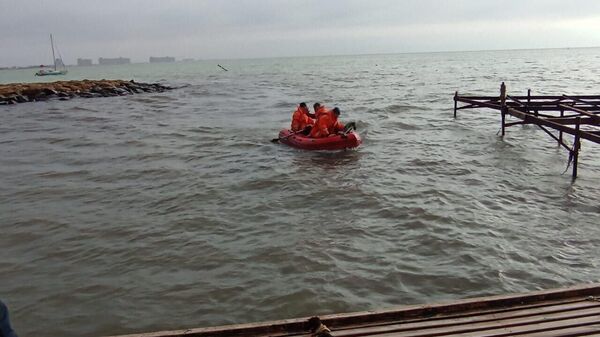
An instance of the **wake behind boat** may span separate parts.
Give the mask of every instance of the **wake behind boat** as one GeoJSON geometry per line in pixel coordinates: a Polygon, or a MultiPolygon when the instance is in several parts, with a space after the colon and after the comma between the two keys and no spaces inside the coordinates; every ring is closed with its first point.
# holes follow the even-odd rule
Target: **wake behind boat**
{"type": "MultiPolygon", "coordinates": [[[[62,60],[62,57],[59,58],[60,62],[61,63],[63,68],[62,70],[58,70],[57,67],[57,60],[55,56],[55,50],[54,46],[53,37],[51,33],[50,36],[52,52],[53,59],[54,69],[40,69],[37,73],[36,71],[35,76],[61,75],[66,75],[68,71],[67,70],[62,60]]],[[[60,53],[59,51],[59,55],[60,57],[60,53]]]]}

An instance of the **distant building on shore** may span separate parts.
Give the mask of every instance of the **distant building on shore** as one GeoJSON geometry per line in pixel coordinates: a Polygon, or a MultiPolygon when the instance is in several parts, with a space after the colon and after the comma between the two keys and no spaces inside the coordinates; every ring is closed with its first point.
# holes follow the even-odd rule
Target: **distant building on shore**
{"type": "Polygon", "coordinates": [[[58,58],[56,58],[55,61],[56,66],[59,67],[63,67],[65,66],[62,59],[58,58]]]}
{"type": "Polygon", "coordinates": [[[176,58],[167,56],[163,57],[152,57],[152,55],[149,59],[149,62],[152,63],[163,63],[167,62],[167,63],[171,62],[175,62],[175,59],[176,58]]]}
{"type": "Polygon", "coordinates": [[[113,65],[126,64],[130,64],[131,62],[129,58],[120,57],[118,58],[104,58],[100,57],[97,62],[101,65],[113,65]]]}
{"type": "Polygon", "coordinates": [[[78,58],[77,61],[77,65],[80,66],[92,66],[92,64],[93,64],[91,59],[86,59],[78,58]]]}

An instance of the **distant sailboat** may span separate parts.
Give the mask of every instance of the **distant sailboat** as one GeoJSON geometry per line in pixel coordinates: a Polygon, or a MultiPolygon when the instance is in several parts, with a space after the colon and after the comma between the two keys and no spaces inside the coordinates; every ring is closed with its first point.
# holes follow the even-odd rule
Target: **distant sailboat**
{"type": "Polygon", "coordinates": [[[52,34],[50,34],[51,45],[52,49],[52,54],[54,62],[54,69],[41,69],[37,72],[34,74],[37,76],[58,75],[63,75],[67,74],[67,70],[62,60],[62,56],[60,59],[63,69],[61,70],[57,70],[57,64],[55,54],[53,39],[52,34]]]}

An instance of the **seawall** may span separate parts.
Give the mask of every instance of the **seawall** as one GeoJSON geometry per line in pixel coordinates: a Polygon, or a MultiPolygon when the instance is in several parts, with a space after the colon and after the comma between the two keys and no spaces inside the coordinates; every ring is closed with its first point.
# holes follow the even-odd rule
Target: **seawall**
{"type": "Polygon", "coordinates": [[[133,81],[117,80],[74,80],[70,81],[60,81],[45,83],[22,83],[0,84],[0,105],[4,105],[40,101],[44,101],[52,99],[67,100],[77,97],[89,98],[100,97],[120,96],[148,92],[161,92],[174,88],[158,83],[142,83],[133,81]]]}

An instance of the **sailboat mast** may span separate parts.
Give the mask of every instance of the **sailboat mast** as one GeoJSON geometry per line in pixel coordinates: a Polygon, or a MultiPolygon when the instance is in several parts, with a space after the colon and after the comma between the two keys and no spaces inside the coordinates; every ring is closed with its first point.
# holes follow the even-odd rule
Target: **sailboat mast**
{"type": "Polygon", "coordinates": [[[54,49],[53,42],[53,38],[51,33],[50,35],[52,51],[54,67],[55,72],[57,70],[55,54],[54,49]]]}

